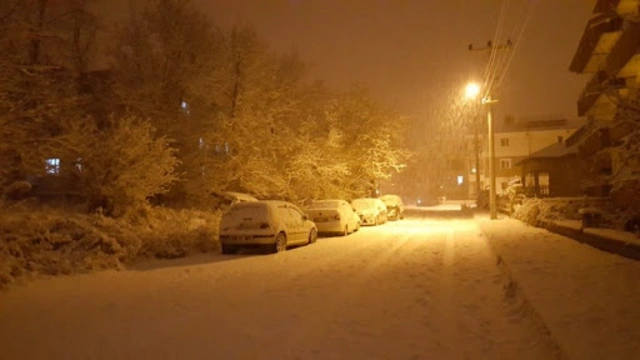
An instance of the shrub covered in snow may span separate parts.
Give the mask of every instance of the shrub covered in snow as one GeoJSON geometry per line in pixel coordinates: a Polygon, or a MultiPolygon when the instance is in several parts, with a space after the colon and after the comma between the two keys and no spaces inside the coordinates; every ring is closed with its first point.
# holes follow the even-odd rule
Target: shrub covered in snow
{"type": "Polygon", "coordinates": [[[108,130],[91,127],[93,144],[83,151],[83,168],[82,173],[91,209],[102,209],[106,214],[118,216],[133,208],[147,204],[147,199],[154,195],[166,193],[179,176],[174,172],[179,162],[174,155],[176,150],[172,148],[167,138],[156,135],[156,130],[151,123],[132,116],[120,118],[112,118],[108,130]]]}
{"type": "Polygon", "coordinates": [[[25,207],[20,208],[14,207],[4,207],[0,214],[0,288],[19,279],[42,275],[60,275],[108,269],[121,269],[124,265],[140,257],[174,258],[184,256],[190,253],[210,251],[218,248],[217,231],[220,214],[191,210],[176,210],[160,208],[145,208],[133,214],[117,219],[95,214],[90,215],[67,211],[47,209],[32,210],[25,207]]]}
{"type": "Polygon", "coordinates": [[[537,226],[545,222],[556,220],[581,220],[582,216],[579,212],[580,209],[589,208],[596,210],[602,214],[599,219],[599,226],[620,230],[627,230],[630,222],[637,218],[637,214],[634,209],[624,209],[616,208],[613,201],[609,199],[595,198],[550,198],[546,199],[530,198],[525,200],[521,206],[517,208],[512,217],[531,225],[537,226]]]}
{"type": "Polygon", "coordinates": [[[133,224],[140,231],[141,247],[138,255],[143,256],[161,258],[175,258],[182,257],[192,252],[208,252],[218,249],[217,235],[221,213],[186,209],[177,210],[159,207],[153,208],[147,207],[141,209],[134,213],[128,214],[125,218],[128,223],[133,224]]]}

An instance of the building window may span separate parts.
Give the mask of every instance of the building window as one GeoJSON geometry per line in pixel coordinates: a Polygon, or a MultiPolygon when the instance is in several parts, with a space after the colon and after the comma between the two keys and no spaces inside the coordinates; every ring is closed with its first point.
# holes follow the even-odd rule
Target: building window
{"type": "Polygon", "coordinates": [[[509,145],[509,138],[501,138],[500,141],[501,146],[504,147],[508,147],[509,145]]]}
{"type": "Polygon", "coordinates": [[[558,143],[561,143],[561,145],[564,141],[563,136],[559,136],[557,137],[558,143]]]}
{"type": "Polygon", "coordinates": [[[500,169],[511,169],[511,159],[500,159],[500,169]]]}
{"type": "Polygon", "coordinates": [[[78,157],[75,164],[77,170],[81,172],[82,170],[83,164],[82,166],[82,161],[83,161],[82,157],[78,157]]]}
{"type": "Polygon", "coordinates": [[[184,111],[187,115],[190,114],[190,108],[189,104],[184,101],[181,101],[181,107],[182,111],[184,111]]]}
{"type": "Polygon", "coordinates": [[[458,175],[457,178],[457,183],[458,185],[462,185],[464,182],[464,176],[462,175],[458,175]]]}
{"type": "Polygon", "coordinates": [[[46,159],[46,173],[49,174],[59,174],[60,172],[60,159],[58,158],[49,158],[51,159],[46,159]]]}

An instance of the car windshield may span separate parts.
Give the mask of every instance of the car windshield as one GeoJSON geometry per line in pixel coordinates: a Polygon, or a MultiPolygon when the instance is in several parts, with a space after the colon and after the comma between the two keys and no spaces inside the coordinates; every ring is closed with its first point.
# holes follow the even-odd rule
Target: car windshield
{"type": "Polygon", "coordinates": [[[399,202],[397,198],[393,196],[384,196],[380,198],[384,203],[385,205],[390,206],[394,206],[398,204],[399,202]]]}
{"type": "Polygon", "coordinates": [[[352,202],[352,204],[353,208],[357,211],[366,210],[364,209],[372,208],[373,206],[372,202],[367,199],[357,199],[352,202]]]}
{"type": "Polygon", "coordinates": [[[263,219],[267,217],[268,212],[268,208],[266,204],[255,202],[247,202],[243,203],[239,203],[231,207],[227,214],[225,214],[225,218],[237,220],[254,220],[263,219]]]}
{"type": "Polygon", "coordinates": [[[314,201],[309,207],[309,209],[332,208],[338,208],[340,203],[339,201],[335,200],[322,200],[320,201],[314,201]]]}

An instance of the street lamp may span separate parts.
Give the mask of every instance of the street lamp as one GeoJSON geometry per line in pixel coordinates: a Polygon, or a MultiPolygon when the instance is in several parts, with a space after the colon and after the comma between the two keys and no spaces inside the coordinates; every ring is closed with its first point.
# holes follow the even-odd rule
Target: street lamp
{"type": "MultiPolygon", "coordinates": [[[[488,136],[489,158],[490,189],[490,219],[493,220],[497,219],[496,185],[495,164],[495,155],[494,136],[493,123],[492,104],[498,101],[496,100],[492,100],[490,95],[488,93],[482,100],[482,104],[488,105],[487,121],[488,125],[488,136]]],[[[466,86],[465,95],[468,99],[476,99],[481,91],[481,87],[475,83],[470,83],[466,86]]]]}
{"type": "Polygon", "coordinates": [[[472,100],[476,99],[481,90],[480,86],[476,83],[470,83],[466,86],[465,91],[465,95],[467,99],[471,99],[472,100]]]}

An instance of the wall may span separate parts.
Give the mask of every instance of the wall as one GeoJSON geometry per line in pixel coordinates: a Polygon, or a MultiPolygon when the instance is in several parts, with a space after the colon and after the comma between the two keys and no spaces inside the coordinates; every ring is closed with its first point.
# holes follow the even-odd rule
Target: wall
{"type": "Polygon", "coordinates": [[[557,142],[560,136],[563,142],[578,129],[554,129],[552,130],[542,130],[511,132],[495,133],[495,140],[496,168],[496,181],[498,194],[510,179],[521,174],[521,168],[515,164],[526,158],[531,154],[543,149],[557,142]],[[511,169],[505,169],[501,168],[501,159],[510,159],[511,163],[511,169]],[[508,145],[504,142],[508,140],[508,145]]]}
{"type": "Polygon", "coordinates": [[[549,173],[549,197],[559,197],[578,196],[582,194],[581,183],[584,178],[577,156],[571,155],[566,157],[556,158],[530,159],[522,166],[522,177],[529,173],[549,173]]]}

